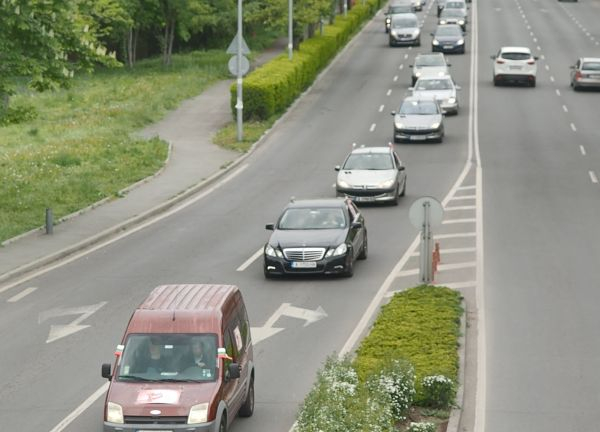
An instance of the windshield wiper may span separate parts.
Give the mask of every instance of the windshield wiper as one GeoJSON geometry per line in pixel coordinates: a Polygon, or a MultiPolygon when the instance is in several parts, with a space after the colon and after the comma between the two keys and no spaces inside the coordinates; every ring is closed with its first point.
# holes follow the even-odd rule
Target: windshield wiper
{"type": "Polygon", "coordinates": [[[201,380],[187,379],[182,379],[168,378],[164,378],[166,379],[161,379],[156,381],[163,382],[201,382],[201,380]]]}
{"type": "Polygon", "coordinates": [[[135,375],[120,375],[119,374],[118,379],[128,379],[140,381],[149,382],[154,382],[159,381],[155,379],[151,379],[135,375]]]}

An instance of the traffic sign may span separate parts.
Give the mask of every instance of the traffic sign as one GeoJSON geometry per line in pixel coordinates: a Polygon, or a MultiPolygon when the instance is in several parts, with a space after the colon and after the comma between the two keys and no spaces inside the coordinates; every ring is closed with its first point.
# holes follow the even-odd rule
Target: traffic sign
{"type": "MultiPolygon", "coordinates": [[[[230,44],[226,51],[226,53],[231,54],[237,54],[238,52],[238,38],[239,34],[236,34],[236,35],[230,44]]],[[[246,55],[250,54],[250,50],[243,37],[242,35],[242,55],[246,55]]]]}
{"type": "MultiPolygon", "coordinates": [[[[231,57],[228,63],[228,67],[231,74],[235,76],[239,75],[238,74],[238,63],[237,61],[238,55],[231,57]]],[[[247,74],[250,68],[250,64],[248,58],[244,56],[241,56],[241,75],[243,75],[247,74]]]]}
{"type": "Polygon", "coordinates": [[[425,222],[426,208],[429,208],[428,220],[430,227],[436,227],[441,225],[444,211],[440,202],[435,198],[425,196],[427,197],[422,197],[414,201],[409,210],[409,218],[413,226],[419,229],[422,229],[425,222]]]}

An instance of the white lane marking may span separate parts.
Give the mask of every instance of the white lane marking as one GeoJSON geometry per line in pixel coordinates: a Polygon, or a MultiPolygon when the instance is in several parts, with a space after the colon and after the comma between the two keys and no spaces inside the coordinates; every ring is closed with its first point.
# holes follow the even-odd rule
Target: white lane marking
{"type": "Polygon", "coordinates": [[[404,54],[404,59],[407,59],[408,58],[408,54],[404,54]]]}
{"type": "Polygon", "coordinates": [[[465,185],[467,186],[462,186],[457,188],[457,190],[472,190],[476,189],[476,186],[474,185],[465,185]]]}
{"type": "Polygon", "coordinates": [[[392,92],[391,88],[390,90],[389,88],[386,94],[386,96],[390,96],[392,92]]]}
{"type": "MultiPolygon", "coordinates": [[[[452,254],[469,253],[476,252],[476,248],[474,247],[468,247],[464,248],[440,248],[440,255],[443,256],[448,254],[452,254]]],[[[412,254],[413,257],[417,257],[420,256],[420,251],[417,251],[412,254]]]]}
{"type": "MultiPolygon", "coordinates": [[[[241,272],[245,270],[256,260],[261,256],[263,252],[263,248],[262,247],[258,250],[249,258],[241,265],[236,269],[236,271],[241,272]]],[[[333,186],[335,187],[335,183],[333,186]]]]}
{"type": "Polygon", "coordinates": [[[35,287],[30,287],[28,288],[8,299],[7,302],[12,303],[16,302],[20,300],[26,296],[37,290],[37,288],[35,287]]]}
{"type": "Polygon", "coordinates": [[[42,275],[79,259],[131,235],[148,227],[194,204],[213,192],[236,177],[248,168],[249,164],[244,164],[224,178],[202,192],[153,218],[141,224],[126,230],[123,233],[109,239],[79,253],[74,254],[56,263],[43,268],[0,288],[1,293],[42,275]]]}
{"type": "Polygon", "coordinates": [[[380,104],[379,111],[379,112],[383,112],[385,106],[382,104],[381,106],[380,104]]]}
{"type": "Polygon", "coordinates": [[[477,207],[473,206],[454,206],[452,207],[447,207],[443,210],[446,211],[456,211],[469,210],[473,210],[477,207]]]}
{"type": "MultiPolygon", "coordinates": [[[[472,268],[476,266],[476,261],[471,261],[473,262],[455,263],[451,264],[439,265],[437,271],[439,272],[456,270],[468,268],[472,268]]],[[[397,275],[398,278],[403,277],[418,275],[420,271],[419,267],[414,269],[411,269],[400,271],[397,275]]]]}
{"type": "Polygon", "coordinates": [[[532,36],[533,38],[534,34],[531,30],[530,35],[531,36],[532,36]]]}
{"type": "Polygon", "coordinates": [[[402,70],[404,66],[405,65],[401,64],[399,66],[399,70],[402,70]]]}
{"type": "Polygon", "coordinates": [[[464,282],[458,282],[442,284],[435,284],[435,286],[445,287],[453,289],[458,289],[471,288],[476,287],[476,281],[466,281],[464,282]]]}
{"type": "Polygon", "coordinates": [[[549,65],[545,65],[545,68],[548,72],[550,69],[549,65]]]}
{"type": "Polygon", "coordinates": [[[370,132],[373,132],[375,130],[376,126],[376,125],[377,124],[373,123],[370,128],[370,132]]]}
{"type": "Polygon", "coordinates": [[[450,199],[453,200],[471,200],[476,198],[476,196],[474,195],[465,195],[461,196],[456,196],[450,199]]]}
{"type": "Polygon", "coordinates": [[[456,224],[471,223],[475,223],[476,221],[476,219],[472,218],[465,218],[463,219],[448,219],[443,221],[442,223],[443,225],[456,224]]]}
{"type": "Polygon", "coordinates": [[[537,49],[538,51],[542,49],[541,48],[538,44],[537,49]]]}
{"type": "Polygon", "coordinates": [[[550,76],[551,83],[552,82],[556,81],[555,80],[553,76],[550,76]]]}
{"type": "Polygon", "coordinates": [[[596,43],[596,45],[600,45],[600,42],[596,41],[595,45],[596,43]]]}
{"type": "Polygon", "coordinates": [[[578,146],[580,147],[580,151],[583,156],[587,155],[586,154],[586,151],[584,146],[582,145],[578,146]]]}
{"type": "Polygon", "coordinates": [[[434,235],[434,240],[448,239],[463,238],[474,237],[476,236],[476,232],[470,232],[466,233],[458,233],[446,234],[434,235]]]}
{"type": "Polygon", "coordinates": [[[533,40],[534,43],[537,43],[538,39],[537,41],[537,38],[534,37],[533,40]]]}
{"type": "Polygon", "coordinates": [[[97,390],[66,417],[49,432],[61,432],[88,408],[98,399],[106,392],[109,386],[109,382],[107,381],[97,390]]]}
{"type": "Polygon", "coordinates": [[[554,90],[556,91],[557,96],[560,96],[561,94],[559,89],[554,90]]]}
{"type": "Polygon", "coordinates": [[[575,131],[576,133],[576,129],[577,130],[575,125],[573,124],[575,123],[570,123],[570,126],[574,133],[575,131]]]}
{"type": "Polygon", "coordinates": [[[527,30],[531,30],[531,26],[529,25],[527,25],[527,30]]]}
{"type": "Polygon", "coordinates": [[[565,113],[568,112],[568,109],[566,105],[562,105],[563,110],[565,113]]]}
{"type": "Polygon", "coordinates": [[[543,59],[541,60],[545,59],[545,55],[543,54],[541,54],[540,59],[543,59]]]}
{"type": "Polygon", "coordinates": [[[598,179],[594,171],[589,171],[589,175],[592,182],[593,183],[598,183],[598,179]]]}
{"type": "Polygon", "coordinates": [[[394,76],[393,80],[394,82],[398,81],[398,76],[396,76],[398,75],[394,76]]]}

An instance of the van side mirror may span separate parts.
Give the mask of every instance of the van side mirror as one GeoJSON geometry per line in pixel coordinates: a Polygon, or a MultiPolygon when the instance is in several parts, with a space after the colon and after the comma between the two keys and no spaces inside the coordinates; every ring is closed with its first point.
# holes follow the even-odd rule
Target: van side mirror
{"type": "Polygon", "coordinates": [[[274,229],[274,224],[272,223],[268,223],[270,224],[266,224],[265,227],[266,230],[270,230],[273,231],[274,229]]]}
{"type": "Polygon", "coordinates": [[[103,363],[101,367],[101,373],[102,377],[107,379],[110,380],[112,379],[111,368],[111,364],[109,363],[103,363]]]}
{"type": "Polygon", "coordinates": [[[228,378],[231,379],[236,379],[240,378],[241,374],[241,366],[237,363],[230,363],[228,367],[228,378]]]}

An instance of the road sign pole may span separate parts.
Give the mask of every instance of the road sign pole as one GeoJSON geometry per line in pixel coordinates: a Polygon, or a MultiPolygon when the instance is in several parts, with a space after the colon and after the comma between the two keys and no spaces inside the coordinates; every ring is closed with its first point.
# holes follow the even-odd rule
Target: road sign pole
{"type": "Polygon", "coordinates": [[[238,142],[243,141],[243,98],[242,61],[242,42],[243,38],[242,29],[242,0],[238,0],[238,20],[237,24],[238,28],[237,53],[237,99],[236,103],[237,125],[237,138],[238,142]]]}
{"type": "Polygon", "coordinates": [[[420,263],[420,282],[428,284],[433,281],[432,266],[432,239],[430,221],[430,202],[423,202],[423,223],[421,233],[420,263]]]}
{"type": "Polygon", "coordinates": [[[292,60],[293,56],[293,0],[288,0],[288,52],[289,60],[292,60]]]}

